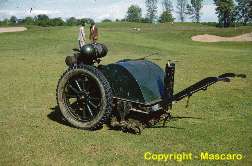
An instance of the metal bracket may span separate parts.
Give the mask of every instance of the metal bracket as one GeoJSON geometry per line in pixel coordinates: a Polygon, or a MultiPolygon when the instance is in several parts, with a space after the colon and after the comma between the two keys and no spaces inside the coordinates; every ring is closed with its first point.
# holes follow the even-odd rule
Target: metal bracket
{"type": "Polygon", "coordinates": [[[187,99],[187,102],[185,108],[188,108],[189,104],[190,98],[192,95],[189,95],[187,99]]]}

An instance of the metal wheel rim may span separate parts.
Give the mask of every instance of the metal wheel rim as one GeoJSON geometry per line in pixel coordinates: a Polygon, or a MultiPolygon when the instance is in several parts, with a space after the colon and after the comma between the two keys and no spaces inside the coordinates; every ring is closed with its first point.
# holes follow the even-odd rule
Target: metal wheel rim
{"type": "Polygon", "coordinates": [[[96,79],[93,78],[93,76],[85,72],[78,72],[70,77],[66,83],[63,89],[63,97],[65,105],[68,109],[67,109],[70,115],[76,120],[82,122],[89,122],[93,120],[99,113],[101,111],[102,95],[101,93],[99,84],[96,79]]]}

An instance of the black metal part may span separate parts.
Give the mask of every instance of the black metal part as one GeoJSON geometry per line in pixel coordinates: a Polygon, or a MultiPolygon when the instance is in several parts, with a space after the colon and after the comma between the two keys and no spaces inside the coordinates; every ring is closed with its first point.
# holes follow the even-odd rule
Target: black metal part
{"type": "Polygon", "coordinates": [[[66,65],[70,67],[75,65],[76,64],[77,66],[77,54],[73,55],[75,56],[67,56],[65,60],[66,65]]]}
{"type": "Polygon", "coordinates": [[[229,82],[230,82],[230,79],[227,77],[235,77],[246,78],[246,75],[244,74],[226,73],[216,77],[208,77],[196,83],[185,89],[174,95],[172,101],[179,101],[186,97],[190,97],[191,96],[195,93],[202,90],[207,90],[208,87],[220,81],[229,82]]]}
{"type": "Polygon", "coordinates": [[[129,102],[123,101],[118,101],[117,105],[117,109],[119,113],[120,120],[121,122],[126,120],[125,119],[127,115],[130,111],[129,111],[131,108],[131,104],[129,102]]]}
{"type": "MultiPolygon", "coordinates": [[[[169,63],[167,64],[166,65],[165,71],[164,86],[165,86],[164,93],[164,100],[167,101],[171,101],[173,99],[174,85],[174,80],[175,68],[175,64],[173,63],[169,63]]],[[[170,110],[172,108],[172,104],[171,102],[166,105],[169,107],[170,110]]]]}
{"type": "Polygon", "coordinates": [[[90,44],[87,44],[81,47],[79,56],[79,60],[85,62],[89,62],[96,61],[101,58],[106,56],[108,51],[107,47],[103,44],[99,43],[94,43],[90,44]]]}
{"type": "Polygon", "coordinates": [[[240,74],[230,73],[227,73],[223,74],[217,77],[220,78],[231,77],[235,77],[246,78],[246,75],[244,74],[240,74]]]}
{"type": "Polygon", "coordinates": [[[76,52],[80,52],[80,49],[76,48],[71,49],[76,52]]]}

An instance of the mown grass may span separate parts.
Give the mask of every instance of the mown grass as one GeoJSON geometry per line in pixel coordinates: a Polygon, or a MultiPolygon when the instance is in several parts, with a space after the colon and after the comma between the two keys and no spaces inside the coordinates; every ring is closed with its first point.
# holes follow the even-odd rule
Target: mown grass
{"type": "Polygon", "coordinates": [[[58,122],[53,109],[56,105],[55,92],[58,79],[66,68],[64,61],[65,57],[72,54],[71,49],[77,46],[77,39],[78,27],[55,27],[51,28],[29,27],[29,30],[24,32],[0,34],[0,139],[0,165],[155,165],[184,165],[252,165],[252,115],[251,111],[252,105],[252,42],[232,42],[208,43],[192,42],[190,37],[197,34],[213,34],[225,36],[232,36],[252,31],[252,27],[245,27],[222,29],[209,26],[192,24],[160,24],[156,25],[125,23],[108,23],[99,25],[100,41],[109,47],[109,55],[103,59],[103,64],[111,63],[124,58],[140,58],[155,52],[159,53],[149,58],[163,68],[168,59],[179,60],[176,65],[175,88],[176,92],[197,81],[207,76],[216,76],[226,72],[246,73],[249,78],[242,80],[237,78],[230,83],[219,83],[215,86],[209,88],[207,92],[198,93],[191,99],[189,108],[185,108],[186,100],[176,104],[172,111],[173,117],[180,117],[168,123],[165,128],[155,128],[145,129],[141,136],[110,130],[105,126],[100,130],[92,132],[73,128],[58,122]],[[165,162],[145,161],[143,156],[146,151],[152,152],[163,153],[190,152],[197,156],[200,152],[219,153],[241,153],[246,157],[241,161],[203,161],[197,160],[180,162],[174,161],[165,162]],[[141,32],[132,31],[132,27],[141,27],[141,32]]]}

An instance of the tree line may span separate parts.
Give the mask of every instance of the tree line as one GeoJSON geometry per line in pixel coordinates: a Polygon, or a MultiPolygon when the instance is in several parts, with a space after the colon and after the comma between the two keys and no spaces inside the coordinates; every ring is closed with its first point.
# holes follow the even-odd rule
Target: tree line
{"type": "MultiPolygon", "coordinates": [[[[201,19],[201,8],[202,10],[204,0],[176,0],[176,6],[174,10],[173,4],[171,0],[162,0],[162,5],[163,9],[162,13],[158,18],[157,13],[157,6],[158,0],[145,0],[146,7],[147,11],[145,18],[142,18],[142,11],[140,7],[136,5],[131,5],[128,9],[127,13],[126,20],[132,22],[148,22],[152,23],[157,21],[162,23],[165,22],[173,22],[175,18],[173,17],[172,12],[174,11],[178,14],[178,19],[183,23],[187,17],[194,22],[199,23],[201,19]]],[[[234,25],[240,24],[245,25],[252,22],[252,0],[214,0],[214,4],[216,5],[216,13],[218,17],[218,26],[223,27],[228,27],[234,25]]]]}
{"type": "Polygon", "coordinates": [[[2,21],[0,21],[0,25],[16,25],[21,24],[30,25],[47,26],[73,26],[80,25],[84,23],[90,24],[95,21],[94,20],[90,18],[86,18],[78,19],[74,17],[71,17],[65,20],[59,17],[60,18],[50,18],[46,15],[45,14],[41,14],[34,17],[27,17],[23,19],[19,19],[15,16],[11,16],[10,19],[5,19],[2,21]]]}
{"type": "MultiPolygon", "coordinates": [[[[176,0],[175,10],[173,6],[172,0],[160,0],[162,4],[162,12],[159,17],[157,13],[158,9],[158,0],[145,0],[146,9],[147,9],[145,17],[142,16],[142,9],[137,5],[131,5],[128,9],[125,18],[120,20],[116,18],[116,21],[143,22],[141,23],[153,23],[158,22],[162,23],[169,22],[173,22],[175,19],[172,13],[174,12],[178,15],[178,19],[183,22],[188,18],[197,23],[201,22],[201,10],[203,6],[203,0],[176,0]]],[[[214,4],[216,5],[216,13],[218,17],[218,26],[223,27],[227,27],[240,24],[245,25],[252,22],[252,0],[214,0],[214,4]]],[[[23,19],[19,19],[13,15],[10,19],[6,19],[0,22],[0,25],[9,25],[24,24],[28,25],[49,26],[66,26],[64,25],[73,26],[80,25],[84,23],[90,24],[95,21],[90,18],[86,18],[78,19],[74,17],[69,18],[65,20],[61,18],[50,18],[46,15],[42,14],[34,17],[27,17],[23,19]]],[[[110,22],[113,20],[105,19],[101,22],[110,22]]]]}

